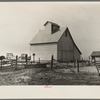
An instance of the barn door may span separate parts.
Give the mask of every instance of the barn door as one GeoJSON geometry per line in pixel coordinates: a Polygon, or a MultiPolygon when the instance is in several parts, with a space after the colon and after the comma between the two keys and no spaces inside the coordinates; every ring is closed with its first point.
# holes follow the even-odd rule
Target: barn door
{"type": "Polygon", "coordinates": [[[68,61],[74,60],[73,59],[73,52],[64,50],[59,50],[58,53],[58,60],[61,61],[65,61],[63,62],[68,61]]]}
{"type": "Polygon", "coordinates": [[[73,60],[73,52],[69,51],[63,51],[63,61],[69,61],[73,60]]]}
{"type": "Polygon", "coordinates": [[[67,55],[68,57],[67,52],[68,51],[63,51],[62,55],[63,59],[63,61],[67,61],[68,59],[67,55]]]}
{"type": "Polygon", "coordinates": [[[67,51],[60,50],[59,52],[58,50],[58,60],[61,61],[67,61],[67,57],[68,59],[67,55],[67,51]]]}
{"type": "Polygon", "coordinates": [[[63,61],[63,51],[59,50],[58,53],[57,58],[58,56],[58,61],[63,61]]]}

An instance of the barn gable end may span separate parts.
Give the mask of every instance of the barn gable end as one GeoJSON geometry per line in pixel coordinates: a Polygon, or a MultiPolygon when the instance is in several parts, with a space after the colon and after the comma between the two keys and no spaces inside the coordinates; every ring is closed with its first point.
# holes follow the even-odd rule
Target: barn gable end
{"type": "Polygon", "coordinates": [[[73,40],[73,39],[70,33],[68,28],[67,27],[65,31],[59,40],[58,42],[57,51],[57,55],[58,55],[57,59],[60,61],[65,61],[78,60],[80,59],[80,56],[81,52],[80,51],[73,40]]]}

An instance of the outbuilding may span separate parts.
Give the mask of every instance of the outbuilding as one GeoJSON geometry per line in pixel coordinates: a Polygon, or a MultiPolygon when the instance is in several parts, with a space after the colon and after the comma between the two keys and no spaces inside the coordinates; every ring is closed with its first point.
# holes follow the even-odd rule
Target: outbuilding
{"type": "Polygon", "coordinates": [[[100,63],[100,51],[93,51],[91,55],[92,61],[99,61],[100,63]]]}

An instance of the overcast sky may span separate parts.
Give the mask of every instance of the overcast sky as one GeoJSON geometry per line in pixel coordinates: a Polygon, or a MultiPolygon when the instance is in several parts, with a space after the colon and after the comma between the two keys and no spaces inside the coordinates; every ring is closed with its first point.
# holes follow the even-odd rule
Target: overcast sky
{"type": "Polygon", "coordinates": [[[19,55],[22,53],[30,53],[30,48],[29,43],[34,36],[38,31],[43,29],[43,26],[46,21],[52,21],[59,24],[62,28],[64,26],[68,26],[68,27],[75,42],[77,46],[78,46],[82,53],[84,58],[88,58],[88,57],[92,52],[93,51],[100,51],[100,2],[0,2],[0,55],[6,55],[6,53],[10,52],[14,53],[14,55],[18,54],[19,55]]]}

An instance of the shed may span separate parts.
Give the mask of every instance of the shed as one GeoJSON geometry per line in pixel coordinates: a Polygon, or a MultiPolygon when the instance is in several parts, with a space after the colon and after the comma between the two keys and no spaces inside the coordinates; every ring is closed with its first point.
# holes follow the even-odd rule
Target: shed
{"type": "Polygon", "coordinates": [[[38,59],[43,60],[49,60],[51,59],[51,55],[54,55],[54,59],[58,61],[67,61],[76,60],[80,60],[81,54],[82,54],[81,52],[75,43],[68,28],[69,27],[61,27],[57,24],[53,22],[47,21],[44,25],[45,29],[44,30],[40,30],[36,35],[31,41],[30,43],[31,55],[34,54],[35,54],[35,59],[38,60],[38,59]]]}
{"type": "Polygon", "coordinates": [[[91,55],[92,59],[92,60],[99,61],[100,61],[100,51],[93,51],[91,55]]]}

